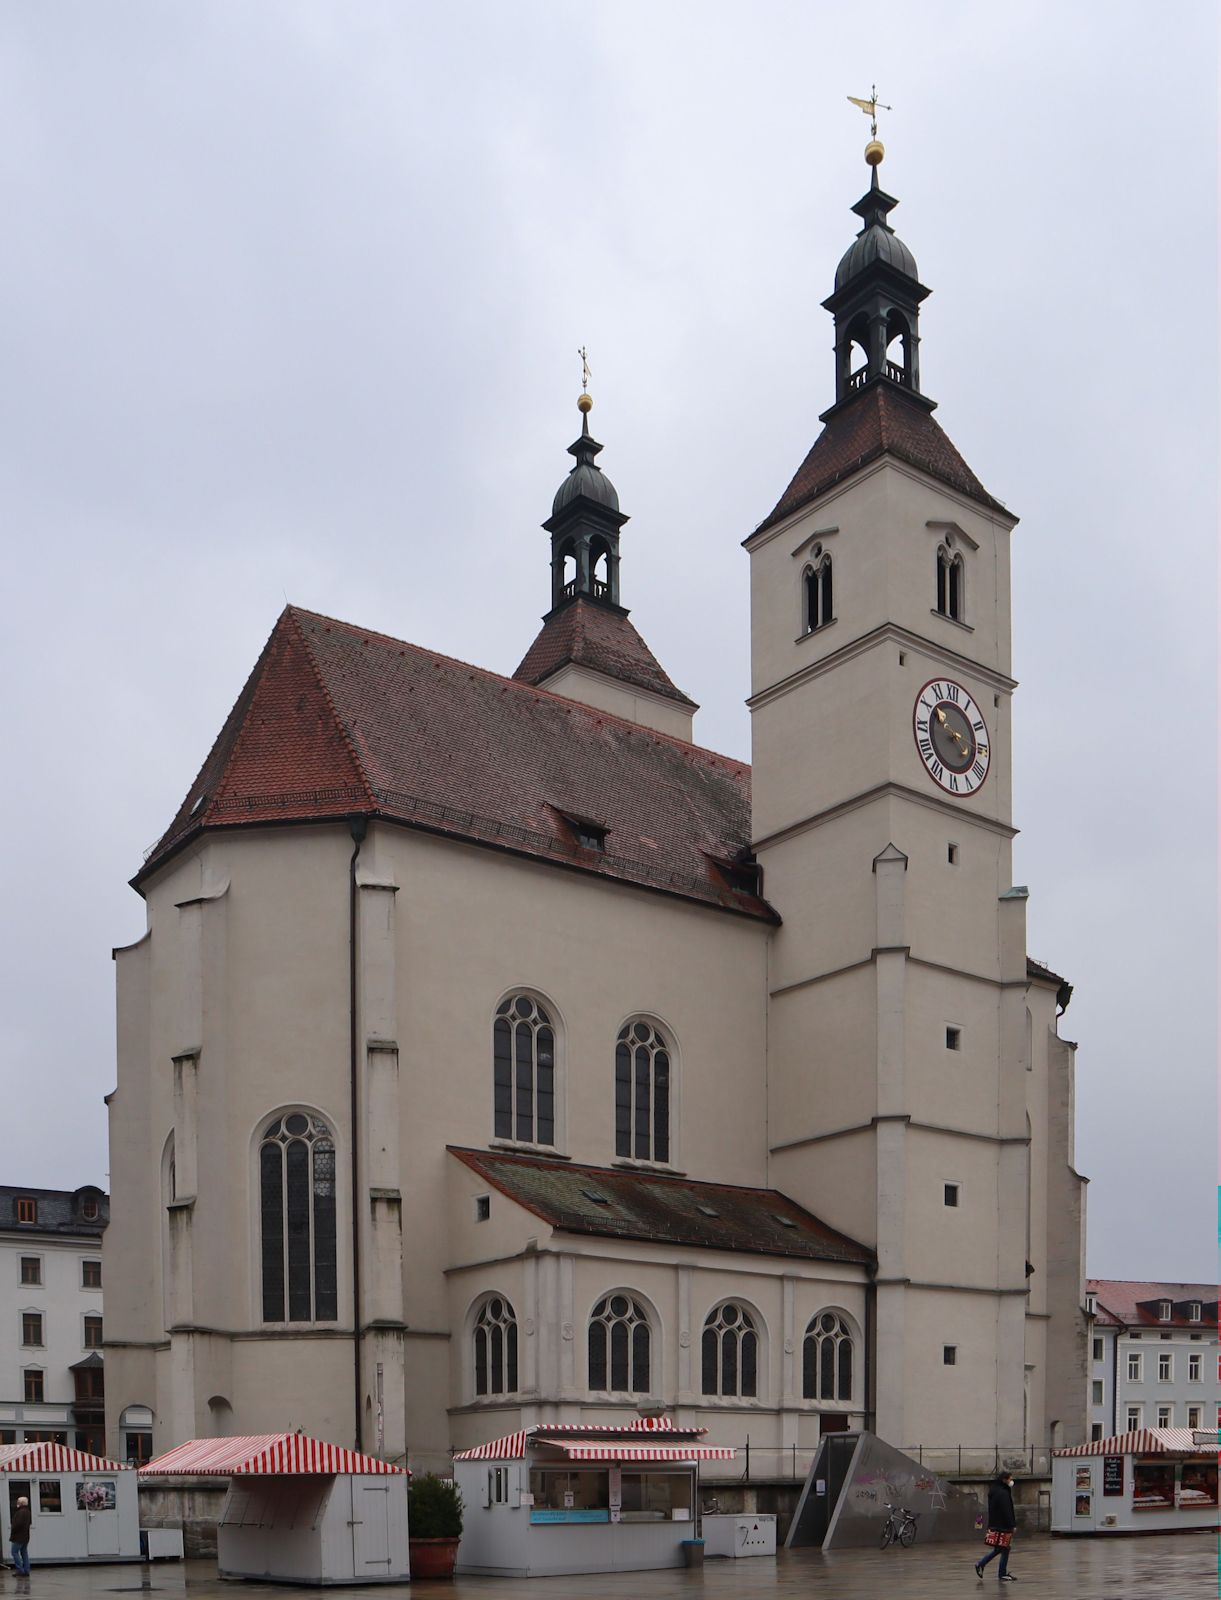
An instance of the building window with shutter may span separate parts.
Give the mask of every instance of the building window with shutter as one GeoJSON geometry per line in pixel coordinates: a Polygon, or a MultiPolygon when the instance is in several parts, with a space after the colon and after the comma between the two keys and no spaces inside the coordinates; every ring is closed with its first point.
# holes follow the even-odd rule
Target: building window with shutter
{"type": "Polygon", "coordinates": [[[43,1318],[40,1312],[27,1311],[22,1313],[21,1320],[22,1345],[26,1347],[40,1347],[44,1344],[43,1331],[43,1318]]]}
{"type": "Polygon", "coordinates": [[[82,1271],[81,1280],[83,1288],[102,1288],[102,1264],[100,1260],[94,1259],[87,1259],[82,1261],[82,1271]]]}
{"type": "Polygon", "coordinates": [[[336,1155],[334,1137],[326,1122],[311,1113],[297,1111],[280,1114],[265,1127],[259,1150],[262,1304],[264,1322],[334,1321],[337,1317],[336,1155]]]}
{"type": "Polygon", "coordinates": [[[85,1316],[83,1320],[84,1340],[84,1347],[88,1349],[100,1349],[103,1344],[103,1318],[99,1315],[90,1314],[85,1316]]]}

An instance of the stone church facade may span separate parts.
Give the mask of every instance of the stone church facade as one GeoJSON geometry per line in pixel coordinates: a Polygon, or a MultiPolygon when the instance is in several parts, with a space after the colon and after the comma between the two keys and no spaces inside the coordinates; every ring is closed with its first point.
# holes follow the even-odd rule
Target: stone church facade
{"type": "Polygon", "coordinates": [[[774,509],[750,536],[752,768],[693,743],[694,710],[635,630],[621,601],[619,498],[598,462],[587,411],[551,515],[552,605],[513,679],[290,605],[282,615],[181,808],[133,882],[147,903],[147,934],[117,954],[118,1076],[110,1107],[112,1215],[106,1238],[108,1442],[118,1451],[124,1416],[151,1414],[156,1452],[192,1436],[292,1428],[439,1468],[453,1451],[537,1422],[614,1421],[657,1407],[762,1454],[810,1450],[825,1429],[867,1424],[896,1446],[1073,1443],[1085,1437],[1084,1182],[1073,1169],[1073,1047],[1057,1030],[1071,987],[1025,952],[1025,890],[1011,882],[1010,513],[983,488],[934,419],[918,370],[920,283],[875,169],[827,306],[836,324],[835,396],[818,439],[774,509]]]}

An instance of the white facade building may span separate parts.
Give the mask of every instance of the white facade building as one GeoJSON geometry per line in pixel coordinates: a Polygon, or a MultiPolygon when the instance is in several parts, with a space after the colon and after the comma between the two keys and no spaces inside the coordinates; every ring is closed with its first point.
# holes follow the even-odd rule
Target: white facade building
{"type": "Polygon", "coordinates": [[[118,953],[118,1083],[110,1099],[112,1185],[108,1425],[115,1448],[131,1414],[151,1415],[158,1451],[197,1435],[293,1428],[444,1470],[452,1452],[539,1423],[607,1424],[658,1407],[727,1446],[751,1439],[757,1472],[808,1459],[825,1430],[863,1424],[898,1446],[1069,1444],[1085,1435],[1084,1190],[1073,1164],[1074,1048],[1057,1030],[1072,987],[1025,950],[1026,888],[1012,884],[1010,542],[1017,518],[984,489],[937,424],[918,377],[920,283],[875,173],[830,298],[838,354],[824,429],[772,511],[750,535],[752,769],[693,742],[694,703],[670,681],[620,604],[620,506],[585,420],[549,518],[552,609],[512,679],[293,606],[285,610],[183,805],[134,881],[147,904],[147,934],[118,953]]]}
{"type": "Polygon", "coordinates": [[[1094,1440],[1143,1428],[1213,1429],[1221,1425],[1221,1372],[1219,1368],[1217,1285],[1204,1284],[1092,1279],[1087,1282],[1086,1310],[1090,1318],[1089,1436],[1094,1440]]]}
{"type": "Polygon", "coordinates": [[[0,1186],[0,1444],[47,1441],[102,1455],[104,1408],[102,1289],[102,1240],[110,1212],[106,1193],[91,1186],[72,1191],[0,1186]]]}

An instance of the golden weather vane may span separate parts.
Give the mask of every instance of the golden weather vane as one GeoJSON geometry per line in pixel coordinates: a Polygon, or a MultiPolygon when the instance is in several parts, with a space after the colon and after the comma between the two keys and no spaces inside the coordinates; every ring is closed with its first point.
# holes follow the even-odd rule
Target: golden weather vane
{"type": "Polygon", "coordinates": [[[876,141],[878,133],[877,112],[880,109],[890,111],[892,107],[879,101],[877,94],[876,85],[872,85],[870,98],[866,99],[851,96],[847,96],[848,100],[868,115],[871,120],[871,137],[876,141]]]}

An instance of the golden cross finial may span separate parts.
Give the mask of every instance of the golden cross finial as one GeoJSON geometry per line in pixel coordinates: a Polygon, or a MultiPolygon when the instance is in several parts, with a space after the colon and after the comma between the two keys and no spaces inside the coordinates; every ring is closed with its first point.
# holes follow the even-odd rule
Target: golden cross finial
{"type": "Polygon", "coordinates": [[[582,392],[587,394],[589,381],[592,375],[592,372],[587,359],[587,353],[586,349],[583,345],[578,351],[582,364],[582,392]]]}
{"type": "Polygon", "coordinates": [[[877,115],[877,109],[889,110],[893,107],[880,102],[877,96],[876,85],[871,85],[871,97],[867,99],[847,96],[849,101],[871,117],[871,137],[876,140],[878,132],[877,115]]]}

